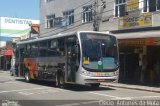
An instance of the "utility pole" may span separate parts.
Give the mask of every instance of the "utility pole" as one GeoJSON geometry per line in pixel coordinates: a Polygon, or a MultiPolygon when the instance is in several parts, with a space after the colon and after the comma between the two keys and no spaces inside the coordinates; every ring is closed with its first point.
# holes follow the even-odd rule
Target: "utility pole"
{"type": "Polygon", "coordinates": [[[105,7],[106,7],[106,3],[105,0],[101,0],[102,4],[103,5],[98,5],[100,4],[99,1],[100,0],[94,0],[93,11],[93,30],[95,31],[99,31],[100,22],[102,17],[102,13],[105,7]],[[100,6],[100,10],[99,8],[100,6]]]}
{"type": "Polygon", "coordinates": [[[93,12],[93,30],[95,31],[99,31],[99,26],[98,13],[99,15],[98,8],[98,0],[96,0],[94,1],[93,12]]]}

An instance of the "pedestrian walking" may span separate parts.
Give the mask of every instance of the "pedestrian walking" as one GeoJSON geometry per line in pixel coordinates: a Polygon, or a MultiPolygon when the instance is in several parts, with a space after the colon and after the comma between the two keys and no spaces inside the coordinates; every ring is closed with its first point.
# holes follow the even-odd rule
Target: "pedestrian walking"
{"type": "Polygon", "coordinates": [[[160,62],[157,60],[156,64],[154,66],[154,70],[156,74],[156,82],[159,83],[160,83],[160,62]]]}

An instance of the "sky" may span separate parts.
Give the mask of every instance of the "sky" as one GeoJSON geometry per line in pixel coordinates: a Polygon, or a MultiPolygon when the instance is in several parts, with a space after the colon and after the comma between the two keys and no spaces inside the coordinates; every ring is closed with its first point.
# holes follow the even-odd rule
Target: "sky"
{"type": "Polygon", "coordinates": [[[28,19],[34,19],[38,20],[39,18],[39,1],[41,0],[0,0],[0,16],[3,17],[21,18],[28,19]]]}

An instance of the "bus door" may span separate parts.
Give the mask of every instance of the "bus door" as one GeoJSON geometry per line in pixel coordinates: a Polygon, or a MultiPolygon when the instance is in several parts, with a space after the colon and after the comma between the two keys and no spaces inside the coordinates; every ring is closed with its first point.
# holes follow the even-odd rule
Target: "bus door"
{"type": "Polygon", "coordinates": [[[22,47],[18,48],[16,50],[17,55],[16,58],[16,67],[15,65],[16,71],[18,71],[16,74],[19,76],[23,76],[24,74],[23,70],[24,72],[23,68],[24,54],[24,48],[22,47]],[[17,58],[17,56],[18,56],[18,57],[17,58]]]}
{"type": "Polygon", "coordinates": [[[67,55],[66,54],[67,58],[67,61],[66,66],[67,64],[66,68],[67,66],[67,75],[66,73],[67,82],[75,82],[76,68],[76,61],[77,57],[76,59],[76,53],[74,49],[75,49],[76,41],[76,37],[72,36],[74,37],[68,37],[66,40],[66,44],[67,48],[66,46],[67,53],[66,51],[67,55]]]}

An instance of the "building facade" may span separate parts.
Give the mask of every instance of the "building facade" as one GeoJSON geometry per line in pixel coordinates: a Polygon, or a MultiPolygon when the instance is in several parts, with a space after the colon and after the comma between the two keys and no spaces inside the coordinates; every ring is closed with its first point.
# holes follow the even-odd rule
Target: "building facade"
{"type": "Polygon", "coordinates": [[[41,28],[40,36],[48,36],[60,33],[65,33],[73,31],[82,30],[95,30],[97,27],[99,31],[108,31],[116,35],[118,39],[119,43],[120,61],[120,77],[119,82],[137,83],[148,83],[152,82],[155,83],[159,83],[160,72],[156,70],[157,63],[160,59],[159,52],[160,54],[160,11],[159,13],[160,7],[160,0],[40,0],[40,23],[41,21],[40,30],[41,28]]]}
{"type": "Polygon", "coordinates": [[[12,44],[19,40],[26,38],[29,38],[30,34],[30,33],[32,30],[30,25],[33,24],[39,24],[39,20],[27,19],[18,18],[6,17],[0,17],[0,69],[9,70],[11,65],[11,60],[13,53],[13,49],[12,44]]]}

